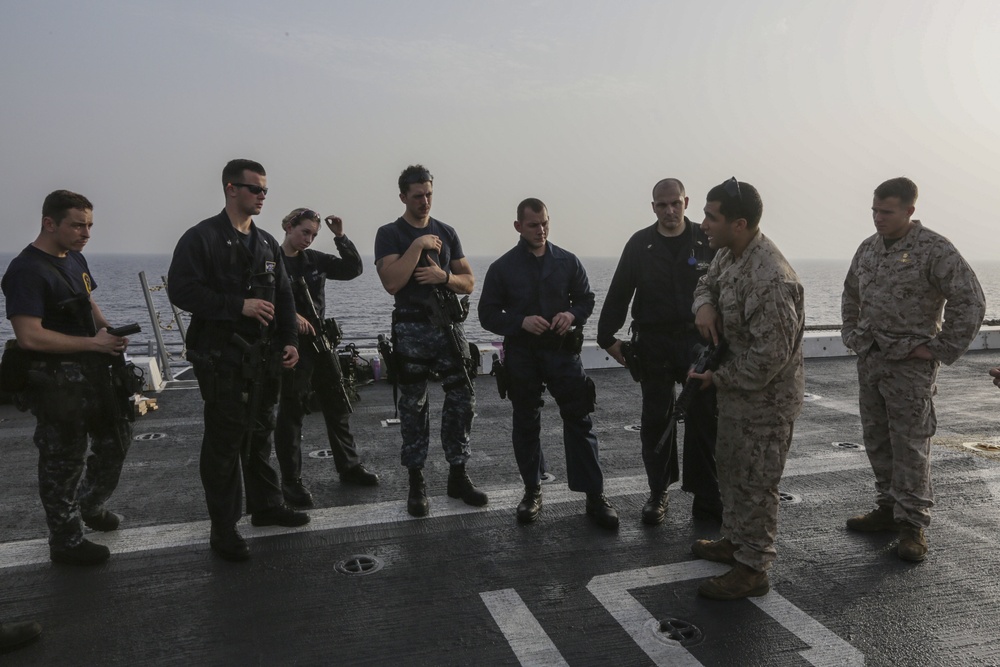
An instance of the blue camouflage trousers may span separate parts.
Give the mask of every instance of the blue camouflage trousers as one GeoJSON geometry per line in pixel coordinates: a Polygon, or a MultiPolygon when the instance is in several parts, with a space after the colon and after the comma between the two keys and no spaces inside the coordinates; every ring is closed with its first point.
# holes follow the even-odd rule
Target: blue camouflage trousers
{"type": "Polygon", "coordinates": [[[86,376],[80,364],[66,361],[53,370],[31,370],[27,401],[37,422],[33,440],[39,452],[38,473],[40,498],[46,515],[50,546],[59,549],[75,547],[83,541],[81,514],[96,515],[104,511],[104,505],[117,487],[131,437],[131,423],[115,418],[109,388],[98,386],[86,376]]]}
{"type": "MultiPolygon", "coordinates": [[[[421,468],[426,461],[429,447],[430,422],[427,398],[427,386],[429,375],[433,373],[440,378],[445,395],[441,416],[441,442],[449,465],[464,465],[471,456],[470,435],[475,407],[475,394],[470,382],[462,378],[466,371],[446,331],[427,322],[396,322],[394,330],[396,339],[395,352],[399,369],[399,399],[398,408],[402,434],[401,464],[410,469],[421,468]]],[[[464,330],[460,324],[454,324],[460,345],[467,346],[464,330]]]]}

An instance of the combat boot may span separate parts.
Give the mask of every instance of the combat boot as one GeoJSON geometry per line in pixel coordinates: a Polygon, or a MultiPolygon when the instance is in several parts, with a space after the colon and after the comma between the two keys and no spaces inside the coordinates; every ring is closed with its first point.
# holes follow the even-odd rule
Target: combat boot
{"type": "Polygon", "coordinates": [[[692,517],[697,520],[704,521],[710,521],[721,525],[722,519],[723,509],[721,501],[718,497],[713,498],[700,495],[695,495],[692,507],[692,517]]]}
{"type": "Polygon", "coordinates": [[[21,646],[30,642],[37,638],[42,632],[42,626],[36,621],[23,621],[25,622],[4,623],[0,623],[0,650],[12,649],[21,646]]]}
{"type": "Polygon", "coordinates": [[[727,538],[723,538],[715,541],[705,540],[698,540],[693,543],[691,549],[693,554],[702,559],[722,563],[733,565],[737,563],[734,557],[738,547],[727,538]]]}
{"type": "Polygon", "coordinates": [[[900,540],[897,549],[897,553],[900,559],[912,562],[921,562],[925,559],[928,548],[927,541],[922,528],[908,524],[904,524],[900,529],[900,540]]]}
{"type": "Polygon", "coordinates": [[[481,507],[488,504],[488,498],[486,494],[480,490],[474,485],[466,472],[464,464],[451,466],[447,486],[447,495],[452,498],[461,499],[467,504],[472,506],[481,507]]]}
{"type": "Polygon", "coordinates": [[[542,505],[542,494],[540,486],[526,486],[524,496],[517,508],[517,519],[519,523],[526,524],[534,522],[540,512],[542,505]]]}
{"type": "Polygon", "coordinates": [[[641,516],[643,523],[650,525],[656,525],[661,524],[664,520],[668,505],[668,496],[666,490],[660,491],[653,491],[642,509],[641,516]]]}
{"type": "Polygon", "coordinates": [[[109,559],[110,551],[106,546],[97,544],[84,538],[81,543],[73,547],[65,548],[50,547],[50,558],[53,562],[74,565],[100,565],[109,559]]]}
{"type": "Polygon", "coordinates": [[[246,541],[240,534],[235,526],[224,527],[212,525],[210,535],[210,548],[225,560],[235,562],[244,561],[250,558],[250,552],[246,541]]]}
{"type": "Polygon", "coordinates": [[[284,505],[278,505],[259,512],[255,512],[251,514],[251,524],[256,527],[272,526],[293,527],[299,527],[308,524],[310,520],[310,516],[306,513],[296,511],[284,505]]]}
{"type": "Polygon", "coordinates": [[[893,517],[894,511],[894,507],[881,505],[866,514],[853,517],[847,520],[846,525],[848,529],[856,531],[869,532],[876,532],[885,531],[894,532],[899,530],[899,526],[893,517]]]}
{"type": "Polygon", "coordinates": [[[600,526],[611,529],[617,529],[619,525],[619,518],[616,511],[611,505],[603,493],[588,493],[586,501],[586,514],[590,516],[600,526]]]}
{"type": "Polygon", "coordinates": [[[106,510],[101,510],[101,512],[94,514],[86,514],[81,511],[81,516],[83,523],[93,530],[104,532],[108,532],[116,530],[119,527],[122,516],[106,510]]]}
{"type": "Polygon", "coordinates": [[[377,486],[379,482],[378,475],[366,469],[363,464],[359,464],[346,470],[339,475],[341,483],[362,486],[377,486]]]}
{"type": "Polygon", "coordinates": [[[429,511],[429,505],[426,493],[425,484],[421,468],[411,468],[409,471],[409,493],[407,503],[407,510],[410,515],[416,517],[422,517],[427,515],[429,511]]]}
{"type": "Polygon", "coordinates": [[[737,563],[732,569],[720,576],[712,578],[702,583],[698,588],[698,594],[709,599],[722,600],[736,600],[748,597],[759,597],[767,594],[770,588],[768,575],[766,571],[759,571],[741,563],[737,563]]]}
{"type": "Polygon", "coordinates": [[[297,478],[282,482],[282,492],[284,500],[289,506],[297,508],[309,508],[313,507],[313,498],[311,493],[303,484],[301,478],[297,478]]]}

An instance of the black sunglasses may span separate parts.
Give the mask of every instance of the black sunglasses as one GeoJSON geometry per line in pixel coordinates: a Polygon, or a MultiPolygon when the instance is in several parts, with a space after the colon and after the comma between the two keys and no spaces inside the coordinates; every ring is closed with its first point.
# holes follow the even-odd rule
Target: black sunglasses
{"type": "Polygon", "coordinates": [[[727,195],[737,198],[742,204],[742,195],[739,183],[735,177],[732,177],[723,183],[723,188],[727,195]]]}
{"type": "MultiPolygon", "coordinates": [[[[309,209],[304,209],[298,213],[289,223],[293,225],[299,221],[307,218],[319,222],[321,217],[314,211],[309,209]]],[[[266,195],[266,188],[265,193],[266,195]]]]}
{"type": "Polygon", "coordinates": [[[256,185],[236,182],[230,183],[235,187],[245,187],[251,193],[255,195],[266,194],[268,193],[268,188],[256,185]]]}

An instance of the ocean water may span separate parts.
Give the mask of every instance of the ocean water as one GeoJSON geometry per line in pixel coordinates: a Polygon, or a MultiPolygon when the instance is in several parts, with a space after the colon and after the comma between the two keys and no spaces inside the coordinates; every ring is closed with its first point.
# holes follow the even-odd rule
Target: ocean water
{"type": "MultiPolygon", "coordinates": [[[[170,255],[116,255],[88,254],[87,259],[98,286],[94,298],[110,322],[117,326],[135,321],[142,325],[143,332],[131,337],[131,350],[137,354],[146,341],[153,340],[152,329],[154,319],[147,308],[138,274],[145,271],[154,307],[156,322],[168,344],[180,342],[172,310],[162,285],[170,262],[170,255]]],[[[392,299],[382,288],[371,257],[364,257],[364,273],[352,282],[327,281],[327,315],[336,317],[343,330],[345,343],[354,342],[360,347],[374,347],[378,333],[389,333],[392,299]]],[[[790,260],[803,284],[806,297],[806,324],[810,326],[827,326],[839,329],[842,285],[850,260],[790,260]]],[[[596,339],[596,321],[618,260],[614,258],[582,258],[596,297],[595,315],[584,330],[588,340],[596,339]]],[[[987,319],[1000,319],[1000,261],[971,262],[987,297],[987,319]]],[[[496,336],[481,329],[475,316],[478,291],[471,296],[471,310],[466,329],[470,341],[485,343],[496,340],[496,336]]],[[[481,281],[494,257],[470,257],[475,276],[481,281]]],[[[12,329],[7,319],[4,298],[0,295],[4,316],[0,321],[0,342],[13,336],[12,329]]],[[[0,272],[4,272],[14,253],[0,253],[0,272]]]]}

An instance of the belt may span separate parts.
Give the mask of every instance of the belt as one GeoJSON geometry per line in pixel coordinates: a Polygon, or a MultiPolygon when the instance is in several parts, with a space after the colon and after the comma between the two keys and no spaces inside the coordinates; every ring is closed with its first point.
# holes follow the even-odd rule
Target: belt
{"type": "Polygon", "coordinates": [[[429,323],[430,321],[428,314],[426,312],[418,310],[403,310],[397,309],[393,311],[392,317],[394,323],[429,323]]]}

